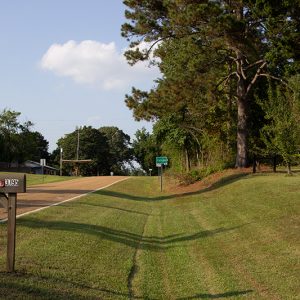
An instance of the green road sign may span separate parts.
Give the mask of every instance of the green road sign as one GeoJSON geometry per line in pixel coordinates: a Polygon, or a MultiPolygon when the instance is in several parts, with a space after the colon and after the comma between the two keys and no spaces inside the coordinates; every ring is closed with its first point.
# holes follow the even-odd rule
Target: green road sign
{"type": "Polygon", "coordinates": [[[168,158],[166,157],[156,157],[156,165],[167,165],[168,163],[168,158]]]}

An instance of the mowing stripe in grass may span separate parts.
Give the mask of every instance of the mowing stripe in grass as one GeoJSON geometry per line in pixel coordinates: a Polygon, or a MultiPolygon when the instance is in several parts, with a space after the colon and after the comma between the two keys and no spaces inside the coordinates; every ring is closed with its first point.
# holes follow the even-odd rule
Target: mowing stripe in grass
{"type": "Polygon", "coordinates": [[[132,261],[132,266],[129,273],[127,281],[127,284],[129,293],[129,297],[130,299],[134,299],[135,297],[135,293],[133,287],[133,281],[135,276],[139,270],[138,261],[139,252],[141,249],[141,245],[145,231],[146,225],[149,218],[149,214],[145,219],[142,231],[141,236],[138,242],[137,243],[134,253],[132,261]]]}
{"type": "MultiPolygon", "coordinates": [[[[131,178],[108,189],[102,190],[75,201],[18,220],[18,240],[16,266],[20,273],[13,276],[1,272],[1,267],[4,263],[4,251],[0,256],[0,299],[24,299],[33,300],[58,299],[85,300],[172,299],[181,300],[204,299],[265,300],[274,299],[299,299],[299,286],[297,282],[299,275],[299,207],[300,191],[299,178],[288,178],[269,175],[269,177],[255,176],[248,176],[206,191],[180,197],[159,192],[156,178],[131,178]]],[[[0,224],[0,244],[1,242],[1,229],[6,225],[0,224]]]]}
{"type": "MultiPolygon", "coordinates": [[[[54,203],[50,205],[33,210],[19,215],[16,217],[17,219],[28,215],[34,213],[41,211],[50,207],[57,206],[67,202],[72,201],[77,199],[88,195],[109,187],[115,184],[126,180],[130,178],[128,177],[115,182],[100,188],[94,190],[87,193],[82,194],[62,201],[57,203],[54,203]]],[[[0,223],[4,223],[7,221],[7,217],[6,219],[0,220],[0,223]]]]}

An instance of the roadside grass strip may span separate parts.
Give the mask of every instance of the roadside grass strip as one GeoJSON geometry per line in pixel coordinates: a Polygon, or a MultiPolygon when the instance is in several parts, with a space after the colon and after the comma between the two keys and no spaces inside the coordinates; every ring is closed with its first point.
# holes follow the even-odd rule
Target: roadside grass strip
{"type": "Polygon", "coordinates": [[[27,184],[28,186],[32,186],[40,184],[51,183],[64,181],[77,179],[79,177],[70,176],[66,176],[50,175],[46,175],[30,174],[26,174],[27,184]]]}
{"type": "Polygon", "coordinates": [[[245,176],[217,185],[213,188],[188,195],[175,195],[159,192],[157,177],[135,177],[71,202],[67,202],[19,219],[17,225],[16,274],[5,274],[5,234],[6,224],[0,224],[0,299],[175,299],[179,300],[198,299],[300,299],[299,278],[299,224],[300,176],[258,175],[245,176]]]}
{"type": "MultiPolygon", "coordinates": [[[[40,184],[51,183],[63,181],[72,180],[79,178],[77,177],[71,176],[67,176],[49,175],[29,174],[26,174],[26,178],[27,184],[28,187],[40,184]]],[[[7,172],[0,172],[0,174],[2,173],[6,173],[7,175],[7,172]]]]}

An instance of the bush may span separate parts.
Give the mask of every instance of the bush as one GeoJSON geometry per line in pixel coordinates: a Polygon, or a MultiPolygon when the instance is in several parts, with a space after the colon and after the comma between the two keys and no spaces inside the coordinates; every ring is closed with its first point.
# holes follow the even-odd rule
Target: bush
{"type": "Polygon", "coordinates": [[[203,179],[213,173],[220,171],[224,169],[224,166],[210,166],[200,169],[194,169],[187,173],[176,173],[172,175],[179,181],[179,184],[184,185],[189,185],[195,183],[195,182],[203,179]]]}

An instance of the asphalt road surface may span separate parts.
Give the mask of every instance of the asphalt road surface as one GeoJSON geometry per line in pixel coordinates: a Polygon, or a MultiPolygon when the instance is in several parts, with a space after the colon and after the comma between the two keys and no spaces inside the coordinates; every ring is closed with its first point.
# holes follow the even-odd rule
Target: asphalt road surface
{"type": "MultiPolygon", "coordinates": [[[[63,202],[63,201],[74,200],[84,195],[108,186],[120,181],[127,179],[129,177],[121,176],[99,176],[95,177],[86,177],[60,182],[37,185],[27,188],[27,193],[19,193],[17,196],[17,214],[18,216],[37,210],[63,202]]],[[[6,209],[0,207],[0,221],[4,221],[7,217],[6,209]]]]}

